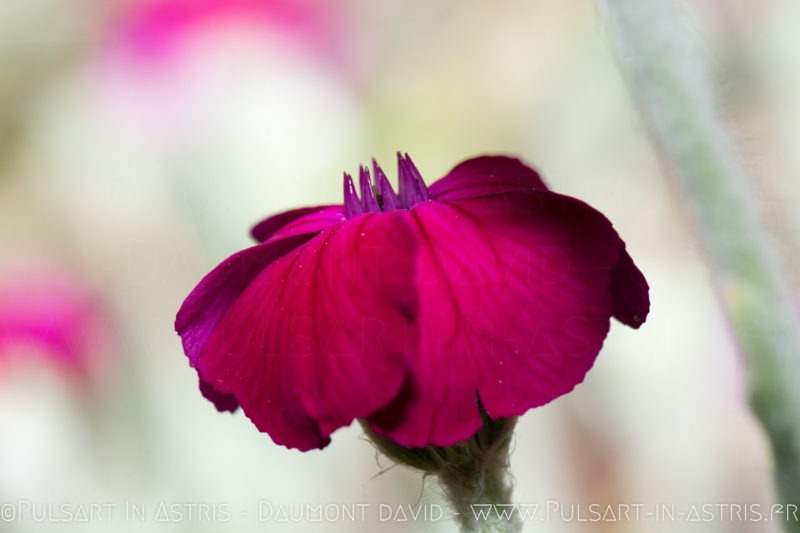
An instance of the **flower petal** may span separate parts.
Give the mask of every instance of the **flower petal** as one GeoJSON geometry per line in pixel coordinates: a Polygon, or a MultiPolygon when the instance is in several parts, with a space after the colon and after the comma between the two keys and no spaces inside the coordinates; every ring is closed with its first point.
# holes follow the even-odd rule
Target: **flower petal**
{"type": "Polygon", "coordinates": [[[614,304],[614,317],[625,325],[638,329],[645,321],[649,313],[649,286],[641,271],[637,268],[627,251],[623,248],[619,261],[614,271],[611,287],[614,304]]]}
{"type": "Polygon", "coordinates": [[[404,211],[359,215],[327,229],[295,251],[275,261],[252,282],[216,328],[197,364],[201,376],[218,390],[234,394],[248,417],[277,443],[303,450],[325,447],[333,430],[351,423],[353,419],[366,417],[387,404],[401,388],[418,341],[415,319],[417,303],[414,283],[416,240],[404,211]]]}
{"type": "Polygon", "coordinates": [[[519,415],[570,391],[592,366],[609,328],[613,305],[609,287],[622,244],[606,217],[579,200],[544,191],[519,191],[511,193],[449,203],[433,202],[419,204],[412,212],[421,233],[418,255],[417,289],[419,294],[420,349],[404,391],[391,405],[368,419],[374,430],[405,446],[451,445],[469,437],[481,426],[479,400],[491,418],[519,415]]]}
{"type": "Polygon", "coordinates": [[[447,175],[430,186],[430,192],[432,197],[437,200],[453,200],[474,198],[520,190],[536,189],[541,190],[548,190],[538,173],[518,159],[505,156],[483,156],[464,161],[452,169],[447,175]]]}
{"type": "Polygon", "coordinates": [[[195,365],[213,330],[231,306],[255,277],[271,262],[289,252],[309,239],[308,234],[287,239],[257,245],[236,253],[221,263],[200,282],[184,301],[176,316],[175,329],[181,338],[184,350],[192,365],[195,365]]]}
{"type": "Polygon", "coordinates": [[[316,233],[340,220],[344,219],[342,205],[325,205],[291,210],[269,217],[255,225],[251,231],[251,235],[259,242],[264,242],[270,239],[274,240],[304,233],[316,233]]]}
{"type": "Polygon", "coordinates": [[[234,395],[228,393],[224,393],[219,391],[201,379],[199,381],[199,388],[201,393],[207,400],[211,401],[219,412],[234,412],[238,409],[239,405],[234,395]]]}

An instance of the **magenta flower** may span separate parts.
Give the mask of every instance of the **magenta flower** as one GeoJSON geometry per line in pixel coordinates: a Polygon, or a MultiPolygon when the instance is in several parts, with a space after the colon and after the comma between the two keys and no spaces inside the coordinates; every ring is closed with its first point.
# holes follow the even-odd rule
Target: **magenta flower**
{"type": "Polygon", "coordinates": [[[577,199],[550,192],[535,171],[513,157],[487,156],[464,161],[428,188],[408,156],[399,156],[399,189],[396,195],[380,167],[373,160],[373,175],[364,167],[360,172],[360,199],[350,175],[344,175],[344,204],[298,209],[267,218],[252,230],[259,244],[231,256],[205,277],[186,299],[175,320],[184,350],[200,376],[202,393],[221,410],[234,410],[238,404],[261,431],[267,432],[276,443],[303,450],[326,447],[332,432],[361,418],[377,433],[403,446],[451,445],[471,437],[482,425],[482,411],[494,419],[519,415],[572,390],[590,369],[607,334],[611,317],[637,329],[649,312],[648,286],[611,224],[601,213],[577,199]]]}
{"type": "Polygon", "coordinates": [[[205,32],[248,31],[279,38],[284,46],[296,46],[309,49],[326,56],[335,56],[339,45],[336,41],[336,26],[339,22],[337,6],[329,2],[286,0],[150,0],[123,3],[117,15],[118,20],[111,26],[119,45],[138,58],[156,63],[171,59],[194,39],[205,32]]]}
{"type": "Polygon", "coordinates": [[[7,360],[17,361],[27,358],[31,353],[42,356],[45,361],[77,379],[89,378],[101,369],[108,354],[113,348],[113,332],[110,317],[99,300],[82,279],[78,278],[59,266],[28,259],[4,265],[0,274],[0,362],[7,360]]]}

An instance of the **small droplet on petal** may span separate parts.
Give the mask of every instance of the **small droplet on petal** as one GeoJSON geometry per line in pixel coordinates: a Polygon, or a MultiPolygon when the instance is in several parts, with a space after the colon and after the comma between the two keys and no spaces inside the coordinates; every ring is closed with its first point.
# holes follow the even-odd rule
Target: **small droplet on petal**
{"type": "Polygon", "coordinates": [[[364,212],[363,207],[358,197],[352,178],[349,174],[345,173],[344,176],[344,200],[345,216],[349,218],[364,212]]]}
{"type": "Polygon", "coordinates": [[[399,198],[393,189],[389,181],[384,172],[373,157],[372,161],[373,171],[375,178],[375,184],[379,192],[383,211],[391,211],[401,208],[401,204],[399,198]]]}
{"type": "Polygon", "coordinates": [[[359,167],[359,181],[362,203],[364,212],[372,213],[376,213],[381,211],[380,207],[375,196],[371,180],[369,169],[362,166],[359,167]]]}

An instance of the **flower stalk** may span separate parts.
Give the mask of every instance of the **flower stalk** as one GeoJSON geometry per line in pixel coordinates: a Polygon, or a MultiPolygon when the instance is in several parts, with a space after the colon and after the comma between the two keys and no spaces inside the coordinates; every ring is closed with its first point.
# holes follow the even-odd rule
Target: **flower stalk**
{"type": "MultiPolygon", "coordinates": [[[[607,0],[605,4],[618,45],[621,58],[639,106],[640,113],[683,195],[714,277],[720,302],[733,328],[736,339],[747,364],[751,405],[770,437],[774,454],[776,483],[781,501],[786,504],[800,502],[800,319],[766,232],[759,220],[748,178],[737,155],[732,141],[717,113],[715,100],[707,71],[699,58],[692,35],[678,23],[682,18],[674,2],[667,0],[607,0]]],[[[787,521],[787,531],[800,531],[800,522],[787,521]]]]}
{"type": "Polygon", "coordinates": [[[511,507],[513,485],[509,470],[509,453],[516,417],[493,420],[483,413],[484,425],[473,437],[461,443],[446,447],[430,446],[422,448],[410,448],[399,446],[390,440],[375,434],[367,424],[361,423],[367,436],[382,453],[394,461],[437,477],[447,500],[451,506],[454,518],[464,533],[513,533],[521,531],[521,523],[511,507]]]}

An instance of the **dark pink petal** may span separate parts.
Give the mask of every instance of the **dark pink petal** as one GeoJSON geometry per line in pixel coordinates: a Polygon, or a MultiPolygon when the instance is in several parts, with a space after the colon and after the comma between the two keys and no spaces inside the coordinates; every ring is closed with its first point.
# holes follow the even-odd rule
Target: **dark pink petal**
{"type": "Polygon", "coordinates": [[[505,156],[483,156],[464,161],[451,170],[447,175],[430,186],[430,192],[432,197],[437,200],[453,200],[474,198],[514,191],[534,189],[548,190],[537,172],[523,163],[518,159],[505,156]]]}
{"type": "Polygon", "coordinates": [[[234,412],[238,409],[239,405],[234,395],[228,393],[224,393],[219,391],[201,379],[199,381],[199,389],[204,398],[212,402],[217,410],[220,412],[234,412]]]}
{"type": "Polygon", "coordinates": [[[609,327],[613,304],[609,288],[622,244],[606,217],[578,200],[544,191],[521,191],[450,203],[424,202],[411,211],[421,237],[417,262],[417,289],[419,296],[420,347],[408,383],[396,401],[368,419],[375,430],[404,446],[451,445],[471,436],[481,425],[478,400],[492,418],[518,415],[570,391],[581,382],[597,356],[609,327]]]}
{"type": "Polygon", "coordinates": [[[277,443],[303,450],[325,447],[332,432],[385,406],[400,391],[418,342],[416,325],[417,301],[414,283],[417,240],[403,211],[389,213],[360,215],[322,231],[309,242],[271,264],[251,283],[215,329],[197,364],[201,377],[218,390],[234,394],[248,417],[277,443]]]}
{"type": "Polygon", "coordinates": [[[638,329],[648,316],[650,304],[649,299],[649,286],[642,273],[636,266],[627,251],[623,248],[619,261],[614,271],[611,287],[614,306],[614,317],[625,325],[638,329]]]}
{"type": "Polygon", "coordinates": [[[193,367],[214,329],[225,314],[254,278],[268,265],[273,261],[289,252],[309,239],[308,234],[273,242],[260,244],[236,253],[221,263],[200,282],[185,300],[176,316],[175,329],[181,338],[185,354],[189,357],[193,367]]]}
{"type": "Polygon", "coordinates": [[[334,223],[344,219],[342,207],[338,205],[325,205],[291,210],[269,217],[255,225],[251,231],[251,235],[259,242],[264,242],[280,233],[279,238],[306,233],[316,233],[334,223]]]}

